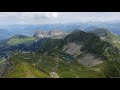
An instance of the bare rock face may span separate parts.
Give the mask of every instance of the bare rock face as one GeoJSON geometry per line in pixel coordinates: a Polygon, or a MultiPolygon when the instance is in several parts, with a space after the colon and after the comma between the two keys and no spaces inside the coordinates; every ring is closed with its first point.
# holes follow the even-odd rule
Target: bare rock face
{"type": "Polygon", "coordinates": [[[64,31],[60,30],[50,30],[48,33],[48,35],[53,36],[60,35],[64,35],[66,33],[64,31]]]}
{"type": "Polygon", "coordinates": [[[58,39],[63,37],[67,34],[63,31],[61,30],[51,30],[47,32],[45,31],[36,31],[34,35],[34,37],[39,38],[44,38],[51,37],[53,39],[59,38],[58,39]]]}
{"type": "Polygon", "coordinates": [[[55,72],[51,72],[50,75],[52,78],[59,78],[59,75],[55,72]]]}
{"type": "Polygon", "coordinates": [[[83,45],[80,45],[76,43],[69,43],[69,44],[64,46],[63,48],[63,52],[64,51],[68,54],[76,56],[75,57],[81,54],[83,52],[80,51],[82,46],[83,45]]]}
{"type": "Polygon", "coordinates": [[[5,77],[13,68],[13,62],[9,61],[11,60],[7,60],[1,64],[0,67],[0,77],[5,77]]]}
{"type": "Polygon", "coordinates": [[[48,37],[48,33],[44,31],[36,31],[34,35],[34,37],[39,38],[44,38],[48,37]]]}
{"type": "Polygon", "coordinates": [[[79,63],[85,66],[90,67],[100,64],[104,62],[104,59],[103,58],[99,56],[94,54],[92,54],[86,53],[85,55],[83,51],[81,51],[82,44],[72,43],[70,43],[68,44],[63,47],[63,51],[65,51],[65,53],[66,53],[73,56],[75,58],[76,58],[79,63]]]}
{"type": "Polygon", "coordinates": [[[78,59],[78,61],[79,63],[84,65],[85,66],[90,67],[103,63],[104,61],[102,58],[98,57],[97,57],[94,55],[91,54],[87,54],[83,57],[78,59]]]}

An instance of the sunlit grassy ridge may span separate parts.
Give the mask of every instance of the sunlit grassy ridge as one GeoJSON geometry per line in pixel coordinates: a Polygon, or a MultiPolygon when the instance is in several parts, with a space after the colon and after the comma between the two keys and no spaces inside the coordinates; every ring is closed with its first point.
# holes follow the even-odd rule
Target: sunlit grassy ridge
{"type": "Polygon", "coordinates": [[[7,43],[10,45],[23,44],[24,44],[28,45],[32,43],[37,39],[33,37],[27,37],[25,38],[11,38],[7,43]]]}
{"type": "Polygon", "coordinates": [[[120,36],[111,32],[110,30],[104,28],[100,28],[92,31],[89,32],[95,33],[97,36],[102,37],[100,38],[104,41],[106,41],[110,43],[114,46],[115,46],[120,49],[120,36]]]}
{"type": "Polygon", "coordinates": [[[120,49],[120,36],[112,34],[113,33],[108,33],[107,41],[110,42],[112,42],[113,45],[120,49]]]}
{"type": "Polygon", "coordinates": [[[13,71],[11,71],[7,77],[8,78],[49,78],[49,76],[48,75],[44,73],[39,70],[38,70],[30,65],[29,63],[24,62],[20,62],[20,63],[16,65],[13,71]]]}
{"type": "Polygon", "coordinates": [[[118,62],[114,61],[107,61],[99,65],[93,67],[96,68],[97,68],[103,72],[106,76],[106,77],[110,77],[108,78],[112,77],[116,78],[114,77],[120,77],[120,64],[118,62]]]}
{"type": "Polygon", "coordinates": [[[43,72],[37,68],[36,67],[34,64],[35,64],[34,59],[34,58],[27,57],[30,55],[28,54],[27,53],[25,58],[25,56],[20,54],[20,56],[18,55],[19,56],[16,55],[11,58],[11,60],[15,63],[14,68],[6,77],[9,78],[49,78],[51,77],[47,74],[43,72]],[[27,60],[27,58],[30,58],[30,60],[27,60]]]}

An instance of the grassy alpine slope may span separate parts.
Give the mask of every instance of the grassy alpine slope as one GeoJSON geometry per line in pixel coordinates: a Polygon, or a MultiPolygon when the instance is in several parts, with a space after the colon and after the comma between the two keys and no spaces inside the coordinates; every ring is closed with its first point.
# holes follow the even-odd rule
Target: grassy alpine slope
{"type": "Polygon", "coordinates": [[[26,56],[23,55],[19,53],[18,55],[14,55],[11,59],[14,63],[15,61],[14,69],[5,77],[8,78],[47,78],[51,77],[47,74],[41,71],[37,68],[35,67],[33,62],[31,60],[30,63],[27,59],[27,57],[29,56],[29,58],[31,58],[30,60],[34,59],[30,57],[29,55],[27,56],[27,53],[26,56]]]}
{"type": "Polygon", "coordinates": [[[7,44],[12,45],[20,44],[24,44],[28,45],[33,43],[36,39],[33,37],[27,37],[25,38],[13,38],[9,39],[9,42],[8,40],[7,44]]]}
{"type": "Polygon", "coordinates": [[[12,70],[6,77],[9,78],[48,78],[52,77],[50,75],[51,72],[56,72],[59,76],[59,78],[92,78],[99,77],[97,78],[106,77],[100,70],[98,70],[94,69],[96,68],[90,68],[84,67],[76,62],[76,61],[69,63],[68,62],[61,59],[59,59],[52,56],[45,56],[37,54],[29,54],[31,53],[25,54],[23,56],[22,52],[21,55],[19,52],[19,55],[12,55],[14,56],[10,59],[15,62],[16,62],[13,72],[12,70]],[[58,61],[56,60],[58,59],[58,61]]]}
{"type": "Polygon", "coordinates": [[[14,65],[14,69],[5,77],[9,78],[52,78],[57,78],[55,77],[64,78],[97,78],[116,77],[120,77],[120,66],[119,61],[118,59],[120,58],[119,51],[113,46],[108,42],[100,40],[100,38],[94,34],[88,33],[86,33],[82,31],[77,30],[70,34],[64,39],[56,40],[57,39],[51,40],[53,39],[48,39],[43,42],[41,46],[38,50],[38,52],[14,52],[12,56],[10,58],[11,61],[15,63],[14,65]],[[82,54],[79,55],[79,58],[84,57],[83,53],[84,54],[88,54],[97,56],[94,58],[102,57],[104,58],[104,62],[101,64],[97,64],[93,66],[89,67],[82,65],[84,64],[78,63],[78,57],[73,57],[76,55],[70,55],[64,51],[63,52],[63,48],[66,44],[67,45],[71,43],[77,43],[78,45],[82,45],[81,50],[82,54]]]}
{"type": "Polygon", "coordinates": [[[98,36],[102,38],[103,38],[105,39],[101,39],[108,42],[120,49],[120,36],[117,35],[108,30],[109,29],[99,28],[101,29],[97,29],[89,32],[95,33],[97,36],[98,36]]]}
{"type": "Polygon", "coordinates": [[[8,78],[49,78],[49,76],[39,70],[38,70],[30,65],[29,63],[24,62],[20,62],[20,63],[16,65],[13,71],[11,71],[7,77],[8,78]]]}
{"type": "Polygon", "coordinates": [[[84,67],[84,66],[80,64],[76,61],[69,62],[59,58],[56,58],[52,56],[44,56],[39,54],[33,53],[28,53],[24,54],[20,53],[17,55],[12,55],[14,56],[10,59],[15,62],[16,62],[14,69],[5,77],[10,78],[53,78],[55,77],[51,77],[50,74],[52,72],[56,72],[59,76],[59,78],[97,78],[116,77],[120,77],[120,71],[119,73],[120,68],[120,64],[116,62],[110,61],[109,60],[99,65],[97,65],[93,67],[84,67]]]}

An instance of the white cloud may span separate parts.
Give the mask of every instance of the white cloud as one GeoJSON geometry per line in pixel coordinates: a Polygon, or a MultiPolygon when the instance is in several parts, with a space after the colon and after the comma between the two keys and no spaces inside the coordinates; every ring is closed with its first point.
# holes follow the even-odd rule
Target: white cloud
{"type": "Polygon", "coordinates": [[[102,22],[106,21],[109,21],[120,20],[120,12],[74,12],[76,13],[72,12],[69,12],[69,13],[68,12],[66,16],[68,16],[68,13],[69,15],[69,19],[73,20],[74,21],[79,21],[83,22],[92,21],[104,21],[102,22]],[[70,18],[70,17],[71,17],[72,18],[70,18]]]}
{"type": "Polygon", "coordinates": [[[38,17],[41,16],[39,17],[43,16],[43,17],[51,19],[52,18],[56,18],[60,15],[56,12],[48,12],[44,13],[41,13],[41,15],[38,14],[38,17]]]}
{"type": "Polygon", "coordinates": [[[0,25],[3,24],[16,24],[20,23],[29,24],[41,24],[56,23],[72,22],[78,21],[77,22],[81,21],[79,22],[83,21],[81,22],[94,21],[109,21],[120,20],[120,12],[0,12],[0,25]]]}
{"type": "Polygon", "coordinates": [[[56,12],[22,12],[20,17],[17,18],[22,19],[49,19],[56,18],[60,15],[56,12]]]}

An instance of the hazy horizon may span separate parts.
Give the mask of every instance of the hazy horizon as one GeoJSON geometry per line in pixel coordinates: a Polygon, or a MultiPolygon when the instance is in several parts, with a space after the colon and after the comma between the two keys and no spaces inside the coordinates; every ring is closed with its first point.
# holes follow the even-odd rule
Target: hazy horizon
{"type": "Polygon", "coordinates": [[[101,22],[117,21],[120,21],[120,12],[0,12],[0,25],[5,25],[20,24],[49,24],[62,23],[60,24],[64,23],[79,22],[90,22],[88,21],[96,22],[94,21],[101,22]]]}

